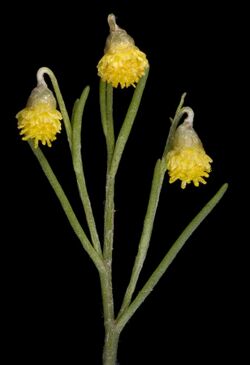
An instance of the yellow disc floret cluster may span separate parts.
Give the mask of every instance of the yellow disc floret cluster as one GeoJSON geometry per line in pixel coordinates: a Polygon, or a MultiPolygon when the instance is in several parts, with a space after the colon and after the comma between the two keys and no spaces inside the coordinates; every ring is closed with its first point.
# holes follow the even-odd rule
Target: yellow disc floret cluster
{"type": "Polygon", "coordinates": [[[102,58],[99,62],[98,67],[98,74],[102,79],[102,80],[112,84],[113,87],[117,88],[120,83],[121,88],[132,86],[136,87],[136,84],[144,74],[146,69],[148,66],[148,62],[145,54],[136,47],[135,45],[126,43],[122,43],[118,44],[114,44],[107,52],[102,58]]]}
{"type": "Polygon", "coordinates": [[[205,152],[201,147],[195,146],[197,147],[192,147],[180,149],[176,149],[169,152],[167,156],[167,168],[169,171],[170,178],[169,182],[172,183],[179,179],[181,182],[181,188],[185,188],[187,183],[193,182],[195,186],[199,186],[199,183],[207,184],[203,177],[208,177],[211,170],[210,164],[212,160],[205,152]]]}
{"type": "Polygon", "coordinates": [[[136,84],[144,74],[149,65],[146,55],[139,48],[135,46],[133,38],[128,35],[126,31],[122,29],[116,24],[114,14],[109,14],[108,21],[110,28],[110,33],[107,39],[104,54],[97,66],[98,74],[104,82],[108,82],[116,89],[120,84],[121,88],[132,86],[136,87],[136,84]]]}
{"type": "Polygon", "coordinates": [[[56,134],[61,131],[61,122],[62,116],[60,112],[56,108],[56,102],[54,97],[51,91],[44,85],[38,85],[32,92],[28,100],[27,106],[16,115],[16,117],[18,120],[18,127],[23,140],[28,140],[30,139],[34,141],[34,147],[37,148],[40,141],[43,145],[47,144],[51,148],[51,142],[56,139],[56,134]]]}
{"type": "Polygon", "coordinates": [[[192,182],[195,186],[199,186],[199,183],[206,184],[205,178],[207,178],[211,169],[211,164],[212,160],[206,153],[198,136],[190,124],[184,122],[182,125],[177,128],[174,138],[172,149],[167,154],[166,159],[167,169],[170,177],[169,182],[172,183],[177,180],[181,180],[181,188],[184,189],[186,185],[192,182]]]}

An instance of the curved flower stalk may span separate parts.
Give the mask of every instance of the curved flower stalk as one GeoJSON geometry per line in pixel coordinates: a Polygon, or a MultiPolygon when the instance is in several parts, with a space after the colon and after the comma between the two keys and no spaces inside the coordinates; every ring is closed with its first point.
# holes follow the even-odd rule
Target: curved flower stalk
{"type": "Polygon", "coordinates": [[[146,259],[150,243],[165,175],[168,170],[170,177],[170,183],[180,179],[183,190],[192,181],[196,187],[201,183],[205,184],[210,171],[212,159],[206,154],[199,138],[193,127],[193,110],[189,107],[183,106],[186,93],[182,97],[171,124],[163,155],[156,162],[146,211],[138,244],[138,251],[135,258],[129,282],[125,291],[122,304],[116,316],[113,292],[113,279],[112,272],[115,218],[115,187],[116,175],[141,102],[149,71],[149,65],[145,54],[135,47],[134,42],[126,32],[117,26],[114,15],[110,14],[108,18],[111,33],[107,42],[105,54],[98,65],[98,73],[101,78],[100,83],[100,106],[102,127],[106,141],[107,155],[107,165],[105,189],[104,220],[104,236],[101,240],[96,226],[83,168],[81,136],[82,120],[85,105],[89,91],[89,87],[84,88],[80,98],[76,100],[70,120],[55,76],[51,70],[45,67],[39,69],[37,74],[38,85],[31,94],[26,108],[17,114],[18,123],[23,139],[28,141],[41,167],[59,200],[73,230],[98,271],[100,280],[102,297],[105,334],[103,353],[103,365],[116,365],[119,340],[122,330],[164,274],[176,256],[195,230],[213,209],[223,196],[227,189],[227,183],[222,186],[187,226],[176,240],[144,284],[140,291],[136,290],[139,277],[146,259]],[[60,122],[63,116],[74,171],[80,198],[86,217],[88,233],[79,221],[61,185],[38,144],[51,146],[61,128],[60,122]],[[135,87],[133,95],[125,117],[117,136],[114,132],[113,107],[113,88],[119,85],[123,88],[131,85],[135,87]],[[56,102],[52,93],[48,88],[43,77],[44,72],[48,74],[52,82],[57,100],[60,108],[60,112],[56,110],[56,102]],[[181,125],[180,121],[185,113],[187,117],[181,125]]]}

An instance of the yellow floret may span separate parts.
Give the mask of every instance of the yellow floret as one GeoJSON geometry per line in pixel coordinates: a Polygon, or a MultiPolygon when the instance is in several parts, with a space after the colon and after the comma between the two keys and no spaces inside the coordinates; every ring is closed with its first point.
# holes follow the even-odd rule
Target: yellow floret
{"type": "Polygon", "coordinates": [[[61,122],[62,116],[60,112],[54,108],[49,104],[43,103],[39,103],[32,106],[28,106],[19,112],[16,116],[18,120],[18,127],[23,140],[33,139],[35,148],[37,148],[40,141],[43,145],[47,144],[51,148],[51,142],[56,139],[56,134],[61,131],[61,122]]]}
{"type": "Polygon", "coordinates": [[[201,146],[196,145],[192,147],[187,147],[175,149],[172,150],[168,153],[166,158],[167,168],[169,172],[170,179],[169,182],[172,183],[179,179],[181,182],[181,187],[183,190],[186,186],[186,184],[193,182],[195,186],[199,186],[199,183],[207,184],[203,177],[208,177],[211,170],[210,164],[212,160],[205,152],[201,146]]]}
{"type": "Polygon", "coordinates": [[[141,51],[134,45],[127,43],[116,44],[110,47],[106,54],[101,59],[98,64],[98,74],[102,80],[112,84],[112,86],[116,88],[120,84],[121,88],[132,86],[136,87],[136,84],[144,74],[149,65],[145,54],[141,51]]]}

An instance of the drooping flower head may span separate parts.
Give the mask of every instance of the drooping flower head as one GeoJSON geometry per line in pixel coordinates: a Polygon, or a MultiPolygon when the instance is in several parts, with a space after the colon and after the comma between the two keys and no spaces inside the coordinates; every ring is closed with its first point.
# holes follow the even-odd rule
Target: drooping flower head
{"type": "Polygon", "coordinates": [[[191,108],[184,108],[189,115],[181,125],[176,129],[172,144],[171,150],[167,154],[166,159],[167,169],[170,177],[169,182],[172,183],[179,179],[181,182],[181,188],[184,189],[186,185],[192,182],[197,187],[199,183],[206,184],[205,178],[209,177],[209,173],[211,170],[211,165],[212,159],[206,154],[201,141],[197,134],[193,128],[193,112],[191,108]]]}
{"type": "Polygon", "coordinates": [[[20,134],[23,140],[33,140],[35,148],[37,148],[40,141],[43,145],[47,144],[51,148],[51,142],[56,139],[56,134],[61,131],[61,122],[62,116],[60,112],[56,108],[56,100],[51,90],[47,86],[43,79],[38,81],[38,85],[32,91],[28,99],[26,107],[24,109],[17,113],[16,117],[18,120],[18,129],[20,129],[20,134]]]}
{"type": "Polygon", "coordinates": [[[120,84],[121,88],[132,86],[136,87],[136,84],[144,74],[149,65],[146,55],[136,47],[133,38],[127,34],[127,32],[119,27],[116,23],[114,14],[110,14],[108,17],[108,21],[110,29],[110,33],[107,39],[103,57],[102,57],[97,66],[98,70],[98,74],[102,80],[112,84],[112,86],[116,88],[120,84]]]}

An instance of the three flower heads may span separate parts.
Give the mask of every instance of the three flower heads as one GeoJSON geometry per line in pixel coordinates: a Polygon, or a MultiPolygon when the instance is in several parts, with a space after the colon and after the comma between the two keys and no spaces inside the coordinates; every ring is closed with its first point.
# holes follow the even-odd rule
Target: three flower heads
{"type": "MultiPolygon", "coordinates": [[[[131,86],[136,87],[136,85],[145,73],[149,65],[146,55],[136,46],[132,37],[124,30],[118,26],[114,15],[110,14],[107,18],[110,30],[110,34],[107,38],[103,56],[98,63],[97,68],[101,80],[110,84],[115,88],[119,87],[123,88],[131,86]]],[[[28,99],[26,107],[17,114],[18,124],[18,128],[23,140],[32,140],[36,149],[39,144],[51,146],[61,129],[62,114],[56,108],[56,100],[52,92],[48,87],[44,79],[45,68],[40,68],[37,73],[37,85],[32,91],[28,99]]],[[[201,142],[193,127],[193,118],[188,117],[176,130],[171,148],[166,157],[166,169],[169,173],[171,183],[177,180],[181,180],[181,187],[185,188],[188,183],[193,182],[196,187],[201,183],[206,184],[204,177],[208,177],[208,175],[211,170],[210,164],[212,160],[205,152],[201,142]]]]}

